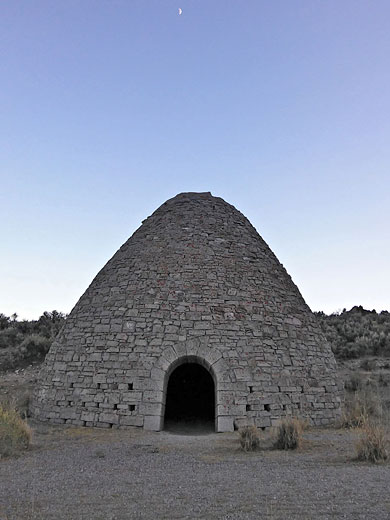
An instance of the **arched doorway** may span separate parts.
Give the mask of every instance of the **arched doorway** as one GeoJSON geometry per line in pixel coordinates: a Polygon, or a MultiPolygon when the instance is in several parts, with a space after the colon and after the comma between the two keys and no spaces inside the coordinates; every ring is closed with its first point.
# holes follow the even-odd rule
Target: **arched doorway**
{"type": "Polygon", "coordinates": [[[165,418],[164,422],[166,430],[185,430],[214,431],[215,417],[215,390],[213,378],[206,368],[197,363],[184,363],[173,370],[168,380],[166,396],[165,418]]]}

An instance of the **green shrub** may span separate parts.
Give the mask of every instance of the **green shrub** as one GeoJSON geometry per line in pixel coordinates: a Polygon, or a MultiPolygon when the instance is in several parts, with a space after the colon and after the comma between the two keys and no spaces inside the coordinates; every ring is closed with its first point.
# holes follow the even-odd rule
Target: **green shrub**
{"type": "MultiPolygon", "coordinates": [[[[373,356],[377,355],[386,356],[390,356],[390,312],[384,311],[378,314],[375,310],[369,311],[360,306],[355,306],[349,311],[344,310],[340,313],[335,313],[329,316],[326,315],[322,312],[316,313],[323,331],[327,339],[330,343],[333,351],[338,358],[343,359],[350,359],[365,356],[373,356]]],[[[367,370],[372,370],[370,361],[363,361],[363,368],[367,370]]]]}
{"type": "Polygon", "coordinates": [[[31,440],[31,431],[26,421],[22,420],[18,412],[14,409],[10,408],[8,409],[0,405],[0,457],[14,455],[20,451],[29,447],[31,440]]]}
{"type": "Polygon", "coordinates": [[[0,349],[15,349],[23,340],[23,335],[18,331],[16,327],[8,327],[8,328],[0,330],[0,349]]]}
{"type": "Polygon", "coordinates": [[[297,418],[291,417],[283,420],[278,427],[277,430],[276,441],[275,439],[274,447],[277,449],[289,450],[298,448],[300,446],[302,439],[302,434],[304,427],[303,422],[297,418]]]}
{"type": "Polygon", "coordinates": [[[386,437],[384,428],[379,425],[374,425],[368,422],[363,428],[361,436],[356,445],[357,457],[358,460],[376,463],[386,460],[388,457],[388,453],[386,447],[386,437]]]}
{"type": "Polygon", "coordinates": [[[20,367],[36,362],[41,362],[44,358],[49,349],[50,345],[65,323],[66,316],[62,313],[55,311],[49,312],[44,312],[42,316],[37,320],[28,321],[26,320],[18,321],[16,313],[9,317],[0,313],[0,370],[3,371],[20,367]]]}
{"type": "Polygon", "coordinates": [[[256,427],[252,425],[253,426],[245,426],[239,430],[240,442],[241,448],[245,451],[254,451],[258,449],[260,445],[260,432],[256,427]]]}
{"type": "Polygon", "coordinates": [[[44,358],[50,347],[51,343],[50,339],[38,334],[31,334],[24,338],[24,339],[20,345],[20,351],[23,358],[29,360],[36,360],[44,358]]]}

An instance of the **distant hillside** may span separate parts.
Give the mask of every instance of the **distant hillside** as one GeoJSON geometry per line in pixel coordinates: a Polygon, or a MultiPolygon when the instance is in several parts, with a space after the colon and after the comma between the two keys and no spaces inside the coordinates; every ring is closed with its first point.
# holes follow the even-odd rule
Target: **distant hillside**
{"type": "Polygon", "coordinates": [[[340,313],[332,314],[328,316],[322,312],[315,313],[319,320],[322,328],[336,356],[341,359],[347,359],[356,358],[368,355],[386,356],[390,357],[390,314],[387,310],[378,313],[374,310],[372,311],[366,310],[361,306],[355,306],[349,311],[344,310],[340,313]]]}
{"type": "Polygon", "coordinates": [[[0,313],[0,370],[6,370],[29,364],[34,362],[43,360],[49,348],[52,341],[59,331],[64,323],[66,318],[65,314],[54,310],[51,312],[44,312],[42,316],[37,320],[27,321],[28,320],[18,321],[16,313],[10,317],[0,313]]]}

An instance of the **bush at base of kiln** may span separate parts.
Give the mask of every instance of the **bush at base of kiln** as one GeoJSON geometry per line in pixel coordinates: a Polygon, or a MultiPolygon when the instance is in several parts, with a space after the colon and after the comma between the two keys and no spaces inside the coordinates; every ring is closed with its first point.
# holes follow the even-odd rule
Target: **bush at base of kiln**
{"type": "Polygon", "coordinates": [[[239,430],[241,448],[245,451],[254,451],[258,449],[260,445],[260,434],[258,430],[255,426],[245,426],[239,430]]]}
{"type": "Polygon", "coordinates": [[[384,428],[379,425],[367,424],[363,427],[362,434],[356,446],[358,460],[376,463],[386,460],[388,457],[388,453],[386,447],[386,436],[384,428]]]}
{"type": "Polygon", "coordinates": [[[302,433],[304,425],[299,419],[295,418],[288,418],[283,420],[278,427],[277,432],[277,437],[274,446],[277,449],[290,450],[298,448],[300,446],[302,439],[302,433]]]}
{"type": "Polygon", "coordinates": [[[31,439],[31,431],[27,423],[23,420],[15,409],[7,409],[0,405],[0,457],[13,455],[20,451],[29,447],[31,439]]]}

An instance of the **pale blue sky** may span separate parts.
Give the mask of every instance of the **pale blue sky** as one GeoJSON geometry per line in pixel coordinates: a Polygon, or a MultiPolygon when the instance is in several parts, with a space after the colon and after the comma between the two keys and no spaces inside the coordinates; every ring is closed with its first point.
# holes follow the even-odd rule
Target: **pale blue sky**
{"type": "Polygon", "coordinates": [[[289,272],[312,309],[330,312],[357,304],[371,308],[390,310],[390,6],[389,0],[4,0],[0,1],[0,215],[2,223],[0,265],[0,312],[34,319],[47,309],[69,312],[99,270],[150,213],[169,198],[183,191],[209,191],[233,204],[248,217],[289,272]]]}

